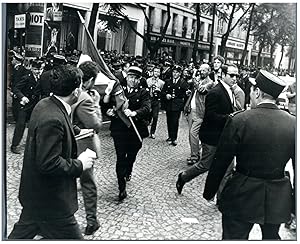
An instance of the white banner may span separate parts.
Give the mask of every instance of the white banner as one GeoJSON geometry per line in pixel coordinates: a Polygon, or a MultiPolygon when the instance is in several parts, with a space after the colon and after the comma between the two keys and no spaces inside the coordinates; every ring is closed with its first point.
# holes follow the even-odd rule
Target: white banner
{"type": "Polygon", "coordinates": [[[25,28],[26,19],[26,15],[25,14],[21,14],[19,15],[15,15],[14,29],[15,28],[25,28]]]}

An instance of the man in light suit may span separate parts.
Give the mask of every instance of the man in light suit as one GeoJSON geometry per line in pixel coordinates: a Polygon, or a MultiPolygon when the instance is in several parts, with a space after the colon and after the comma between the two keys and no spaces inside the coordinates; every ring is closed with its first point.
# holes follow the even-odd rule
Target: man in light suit
{"type": "MultiPolygon", "coordinates": [[[[99,103],[100,99],[99,93],[93,88],[97,75],[100,71],[98,64],[92,61],[87,61],[79,65],[79,67],[83,72],[83,89],[79,97],[78,102],[72,105],[72,112],[73,124],[80,133],[80,129],[94,129],[94,136],[97,137],[102,125],[102,117],[99,103]]],[[[80,180],[86,214],[87,225],[84,233],[87,235],[92,235],[100,226],[96,216],[97,210],[97,188],[93,173],[93,167],[87,170],[81,175],[80,180]]],[[[93,144],[92,138],[87,138],[87,140],[79,141],[77,142],[78,150],[78,154],[84,151],[88,148],[98,153],[99,149],[93,144]]]]}
{"type": "Polygon", "coordinates": [[[229,88],[236,83],[236,80],[238,75],[238,68],[234,64],[230,64],[226,69],[223,69],[223,80],[219,80],[219,83],[213,88],[209,91],[205,99],[205,112],[204,116],[203,121],[200,128],[199,135],[202,145],[202,157],[200,161],[178,175],[178,179],[176,183],[176,187],[179,194],[181,194],[182,189],[185,184],[201,174],[208,171],[214,156],[219,139],[227,119],[231,113],[235,111],[236,103],[233,91],[229,88]]]}
{"type": "Polygon", "coordinates": [[[201,124],[202,123],[205,111],[205,98],[209,90],[214,87],[218,83],[214,83],[209,77],[210,67],[208,64],[202,64],[199,69],[195,74],[195,76],[192,80],[193,90],[186,103],[184,109],[184,113],[187,117],[189,128],[189,142],[191,150],[191,156],[187,160],[187,165],[192,165],[198,162],[201,158],[201,145],[199,139],[199,132],[201,124]]]}
{"type": "Polygon", "coordinates": [[[230,116],[225,126],[218,145],[216,153],[207,177],[203,195],[205,199],[211,200],[217,191],[228,166],[235,155],[237,160],[236,170],[228,181],[221,194],[219,208],[222,213],[222,224],[223,232],[222,239],[247,239],[254,224],[258,223],[261,227],[263,239],[280,239],[279,232],[280,224],[288,221],[291,215],[292,195],[291,183],[288,177],[284,175],[284,170],[287,163],[291,158],[295,169],[295,150],[296,118],[285,111],[280,110],[276,105],[276,99],[282,91],[286,84],[277,77],[267,71],[261,70],[255,80],[249,80],[252,84],[250,95],[250,101],[251,109],[243,112],[238,112],[234,116],[230,116]]]}
{"type": "Polygon", "coordinates": [[[53,96],[43,99],[35,106],[30,120],[24,156],[19,193],[19,199],[23,208],[19,219],[8,238],[11,239],[31,239],[37,235],[41,235],[46,239],[82,239],[78,224],[74,216],[78,208],[78,204],[76,184],[76,177],[80,176],[84,170],[92,167],[93,159],[85,152],[81,154],[77,157],[77,151],[73,128],[69,116],[71,112],[71,105],[77,101],[81,91],[82,72],[77,68],[70,66],[60,66],[53,70],[53,74],[51,82],[53,96]]]}

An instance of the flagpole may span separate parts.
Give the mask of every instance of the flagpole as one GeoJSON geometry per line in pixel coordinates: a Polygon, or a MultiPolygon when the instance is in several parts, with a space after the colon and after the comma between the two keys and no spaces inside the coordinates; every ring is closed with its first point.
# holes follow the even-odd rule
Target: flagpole
{"type": "MultiPolygon", "coordinates": [[[[84,27],[87,34],[91,41],[93,46],[94,46],[95,50],[97,50],[97,49],[93,41],[93,39],[90,33],[85,25],[85,21],[81,15],[79,11],[77,11],[79,17],[81,22],[84,27]]],[[[128,117],[129,120],[134,129],[137,136],[140,141],[141,143],[142,141],[142,139],[133,121],[131,117],[128,117]]],[[[122,90],[123,94],[125,94],[122,85],[120,85],[120,86],[122,90]]],[[[97,53],[99,56],[98,50],[97,53]]]]}

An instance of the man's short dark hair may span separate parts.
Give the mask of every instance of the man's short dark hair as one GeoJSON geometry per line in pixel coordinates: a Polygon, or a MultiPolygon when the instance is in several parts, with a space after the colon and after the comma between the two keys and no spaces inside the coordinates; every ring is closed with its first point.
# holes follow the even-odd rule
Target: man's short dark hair
{"type": "Polygon", "coordinates": [[[223,64],[224,64],[225,60],[221,55],[217,55],[217,56],[213,58],[213,61],[218,60],[223,64]]]}
{"type": "Polygon", "coordinates": [[[222,72],[226,75],[228,71],[228,67],[230,67],[239,68],[234,64],[226,64],[228,65],[223,65],[221,66],[222,72]]]}
{"type": "Polygon", "coordinates": [[[82,81],[83,73],[80,69],[71,65],[62,65],[54,68],[51,72],[50,81],[51,87],[51,91],[52,91],[54,95],[65,97],[71,94],[75,89],[79,87],[82,81]]]}
{"type": "Polygon", "coordinates": [[[90,61],[86,61],[79,65],[79,68],[82,70],[83,74],[83,82],[85,82],[89,80],[89,79],[93,77],[95,79],[97,75],[100,71],[100,67],[99,66],[96,62],[90,61]]]}

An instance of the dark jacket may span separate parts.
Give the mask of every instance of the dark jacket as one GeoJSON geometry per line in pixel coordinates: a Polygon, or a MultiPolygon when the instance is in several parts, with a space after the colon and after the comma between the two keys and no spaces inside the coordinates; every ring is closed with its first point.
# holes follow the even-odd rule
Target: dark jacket
{"type": "Polygon", "coordinates": [[[226,90],[220,82],[216,86],[209,91],[205,99],[205,112],[203,121],[200,128],[199,135],[201,141],[209,145],[216,146],[217,144],[229,114],[233,112],[233,107],[229,96],[226,90]]]}
{"type": "Polygon", "coordinates": [[[77,152],[73,129],[68,115],[62,103],[54,97],[50,97],[42,100],[37,104],[33,111],[29,126],[24,156],[19,193],[19,199],[25,213],[35,220],[46,220],[67,217],[72,215],[78,210],[78,204],[76,182],[76,177],[80,176],[83,170],[81,162],[77,159],[77,152]]]}
{"type": "Polygon", "coordinates": [[[16,84],[13,90],[13,92],[19,102],[21,101],[22,97],[26,96],[29,100],[29,103],[28,103],[24,105],[20,105],[21,108],[28,113],[29,117],[34,107],[40,99],[41,92],[39,82],[38,80],[36,81],[32,73],[33,72],[30,72],[22,77],[20,81],[16,84]]]}
{"type": "Polygon", "coordinates": [[[207,199],[212,199],[216,192],[229,164],[231,163],[234,156],[236,156],[236,171],[233,176],[227,183],[221,195],[219,206],[221,212],[226,215],[248,222],[264,224],[264,223],[279,224],[288,221],[290,217],[292,199],[290,180],[284,176],[285,167],[289,159],[295,160],[295,144],[296,122],[295,117],[279,109],[275,104],[265,103],[260,105],[255,109],[238,113],[234,116],[230,117],[227,122],[219,142],[215,157],[207,177],[203,196],[207,199]]]}
{"type": "Polygon", "coordinates": [[[183,111],[184,105],[188,97],[186,93],[187,89],[188,90],[189,86],[187,82],[181,78],[176,82],[176,84],[173,83],[173,79],[166,80],[166,81],[161,92],[161,96],[162,106],[166,111],[183,111]],[[174,97],[169,100],[165,99],[167,94],[174,95],[174,97]]]}
{"type": "MultiPolygon", "coordinates": [[[[129,101],[129,109],[138,113],[135,117],[131,117],[136,126],[139,132],[141,137],[144,138],[149,136],[148,127],[147,129],[148,124],[147,119],[148,119],[151,107],[150,97],[148,89],[143,88],[139,87],[134,89],[131,93],[128,94],[127,87],[123,87],[125,95],[129,101]]],[[[129,133],[134,133],[135,135],[134,129],[131,125],[129,129],[126,125],[119,117],[111,117],[111,123],[110,128],[112,136],[129,133]]]]}

